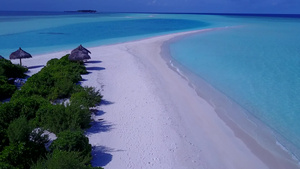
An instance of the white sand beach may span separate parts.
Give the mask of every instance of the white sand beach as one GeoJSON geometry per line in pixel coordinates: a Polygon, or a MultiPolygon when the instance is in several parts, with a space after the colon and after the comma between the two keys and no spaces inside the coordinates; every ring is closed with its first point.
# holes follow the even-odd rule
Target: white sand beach
{"type": "MultiPolygon", "coordinates": [[[[243,131],[237,129],[235,125],[228,125],[229,123],[222,120],[215,111],[215,107],[211,106],[206,100],[198,96],[187,80],[171,69],[161,55],[161,46],[168,40],[192,33],[198,33],[202,31],[191,31],[160,36],[142,40],[112,45],[90,48],[92,59],[86,63],[87,70],[91,73],[83,76],[82,85],[95,87],[101,91],[104,101],[97,109],[92,127],[86,133],[93,147],[93,165],[102,166],[106,169],[117,169],[124,168],[129,169],[152,168],[175,169],[267,169],[298,168],[296,161],[285,159],[265,149],[243,131]]],[[[24,65],[28,66],[32,74],[40,70],[49,59],[63,56],[71,51],[63,51],[61,52],[44,55],[22,60],[24,65]]],[[[286,152],[282,150],[282,156],[287,156],[286,152]]],[[[16,59],[13,63],[19,63],[16,59]]]]}

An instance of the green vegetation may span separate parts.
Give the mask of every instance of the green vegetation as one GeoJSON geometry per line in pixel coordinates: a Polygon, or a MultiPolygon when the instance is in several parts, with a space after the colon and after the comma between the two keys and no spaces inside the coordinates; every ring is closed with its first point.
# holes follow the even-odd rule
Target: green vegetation
{"type": "Polygon", "coordinates": [[[0,59],[0,76],[4,76],[10,78],[23,78],[27,76],[24,73],[28,71],[28,69],[24,67],[17,65],[12,64],[10,60],[2,59],[0,59]]]}
{"type": "Polygon", "coordinates": [[[46,159],[39,160],[32,168],[33,169],[72,169],[103,169],[100,167],[91,167],[91,165],[87,165],[91,159],[90,157],[85,157],[81,156],[79,152],[73,151],[65,151],[55,150],[53,153],[48,155],[46,159]]]}
{"type": "Polygon", "coordinates": [[[17,88],[13,83],[13,82],[9,81],[9,79],[19,78],[23,78],[27,75],[23,74],[29,69],[16,65],[12,64],[11,61],[4,59],[0,59],[0,100],[2,100],[11,97],[14,92],[15,92],[17,88]]]}
{"type": "Polygon", "coordinates": [[[70,103],[72,104],[63,105],[57,104],[59,105],[53,105],[49,104],[42,107],[37,111],[35,122],[38,126],[42,126],[47,129],[55,133],[56,134],[65,130],[72,130],[85,129],[89,127],[91,114],[88,108],[82,108],[78,105],[74,104],[70,103]]]}
{"type": "Polygon", "coordinates": [[[52,101],[57,99],[70,97],[76,87],[76,83],[81,80],[82,80],[81,75],[87,73],[87,72],[83,64],[80,64],[76,62],[70,62],[68,59],[68,54],[60,59],[54,59],[50,60],[44,68],[38,73],[29,78],[25,85],[18,91],[13,95],[12,99],[17,98],[23,96],[27,97],[33,95],[38,95],[52,101]]]}
{"type": "MultiPolygon", "coordinates": [[[[14,169],[12,168],[25,169],[32,168],[36,169],[40,168],[47,169],[63,169],[67,168],[90,169],[95,168],[90,166],[91,156],[91,146],[88,141],[88,138],[84,136],[83,130],[90,127],[91,117],[90,108],[96,106],[100,103],[102,97],[99,91],[91,87],[82,87],[76,83],[82,79],[80,74],[88,73],[82,63],[74,62],[70,62],[67,55],[59,59],[51,59],[47,64],[40,72],[30,77],[20,90],[15,91],[16,89],[8,83],[6,75],[9,74],[10,77],[24,77],[25,69],[18,67],[16,72],[7,72],[7,67],[2,66],[0,70],[0,89],[4,88],[7,94],[6,98],[12,95],[10,101],[5,103],[0,103],[0,168],[14,169]],[[45,144],[49,141],[47,135],[43,135],[45,129],[56,134],[58,138],[51,144],[49,152],[45,149],[45,144]],[[55,104],[59,99],[70,100],[59,104],[55,104]]],[[[7,61],[3,61],[4,65],[9,65],[7,61]]]]}
{"type": "Polygon", "coordinates": [[[14,92],[15,90],[16,92],[17,87],[15,85],[11,84],[8,82],[8,78],[7,78],[4,76],[0,76],[0,100],[5,99],[11,97],[14,92]]]}
{"type": "Polygon", "coordinates": [[[90,155],[92,148],[87,137],[85,137],[82,131],[78,130],[79,131],[73,131],[67,130],[58,134],[58,139],[54,140],[50,147],[51,150],[55,150],[72,151],[80,152],[82,156],[90,156],[90,155]]]}
{"type": "Polygon", "coordinates": [[[72,104],[78,104],[85,108],[92,107],[98,106],[96,105],[100,103],[102,97],[99,91],[96,91],[95,88],[90,87],[86,87],[82,88],[81,86],[75,90],[76,92],[72,94],[70,100],[72,104]]]}
{"type": "Polygon", "coordinates": [[[9,145],[4,147],[3,151],[0,154],[0,161],[3,166],[12,166],[21,169],[31,168],[30,167],[33,161],[37,161],[40,158],[46,156],[46,150],[44,145],[48,140],[47,136],[42,136],[42,130],[36,131],[32,127],[24,116],[21,116],[10,123],[7,130],[7,134],[9,139],[9,145]]]}

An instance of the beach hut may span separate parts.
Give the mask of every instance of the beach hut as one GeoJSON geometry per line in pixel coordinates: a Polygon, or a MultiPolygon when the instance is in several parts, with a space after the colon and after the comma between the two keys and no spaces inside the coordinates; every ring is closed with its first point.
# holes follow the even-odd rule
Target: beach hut
{"type": "Polygon", "coordinates": [[[85,48],[81,45],[75,49],[71,51],[71,53],[68,58],[69,60],[74,61],[82,61],[86,60],[91,59],[91,56],[90,58],[89,53],[91,53],[90,51],[85,48]]]}
{"type": "Polygon", "coordinates": [[[26,58],[32,58],[32,56],[28,53],[20,48],[18,50],[12,53],[11,54],[9,57],[9,59],[20,59],[20,64],[22,67],[22,64],[21,59],[26,58]]]}

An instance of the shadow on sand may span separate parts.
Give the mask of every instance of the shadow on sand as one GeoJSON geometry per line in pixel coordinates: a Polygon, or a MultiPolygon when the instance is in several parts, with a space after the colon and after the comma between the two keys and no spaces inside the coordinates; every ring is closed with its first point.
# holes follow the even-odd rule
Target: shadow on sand
{"type": "Polygon", "coordinates": [[[83,79],[75,84],[83,86],[83,82],[85,81],[89,81],[87,79],[83,79]]]}
{"type": "MultiPolygon", "coordinates": [[[[112,130],[114,125],[108,122],[100,117],[101,115],[105,114],[105,112],[101,110],[93,109],[94,110],[90,110],[92,111],[94,115],[94,119],[91,123],[91,127],[88,129],[86,131],[88,135],[91,134],[93,134],[103,132],[107,132],[111,130],[112,130]]],[[[102,105],[102,102],[101,103],[102,105]]]]}
{"type": "Polygon", "coordinates": [[[109,105],[114,104],[114,102],[108,101],[104,99],[102,99],[100,105],[109,105]]]}
{"type": "Polygon", "coordinates": [[[101,67],[86,67],[87,72],[89,70],[105,70],[105,68],[101,67]]]}
{"type": "MultiPolygon", "coordinates": [[[[99,167],[97,166],[103,167],[107,165],[112,160],[113,156],[113,155],[109,153],[113,152],[124,151],[122,150],[115,150],[111,148],[103,146],[93,146],[92,150],[92,154],[93,158],[91,162],[93,167],[99,167]]],[[[108,132],[113,129],[113,124],[101,118],[102,115],[106,113],[105,111],[95,109],[91,109],[92,112],[94,116],[94,120],[91,124],[91,127],[85,131],[87,135],[94,134],[104,132],[108,132]]],[[[103,99],[100,104],[100,106],[103,105],[109,105],[114,103],[103,99]]]]}
{"type": "Polygon", "coordinates": [[[84,63],[102,63],[102,61],[98,61],[94,60],[95,61],[88,61],[84,63]]]}
{"type": "Polygon", "coordinates": [[[112,155],[108,153],[111,152],[111,149],[103,146],[99,146],[97,147],[93,147],[92,151],[93,157],[92,162],[91,160],[92,166],[102,166],[100,167],[106,166],[112,159],[112,155]]]}
{"type": "Polygon", "coordinates": [[[100,118],[99,119],[95,119],[91,124],[92,125],[91,128],[90,127],[87,131],[88,134],[93,134],[103,132],[107,132],[111,130],[112,130],[114,125],[100,118]]]}
{"type": "Polygon", "coordinates": [[[112,159],[113,156],[109,153],[113,152],[117,152],[122,151],[124,150],[114,150],[114,149],[103,146],[95,146],[97,147],[93,147],[92,152],[93,158],[91,162],[92,164],[92,166],[99,166],[103,167],[107,165],[112,159]]]}
{"type": "Polygon", "coordinates": [[[44,65],[38,65],[34,66],[26,67],[29,69],[34,69],[46,66],[44,65]]]}

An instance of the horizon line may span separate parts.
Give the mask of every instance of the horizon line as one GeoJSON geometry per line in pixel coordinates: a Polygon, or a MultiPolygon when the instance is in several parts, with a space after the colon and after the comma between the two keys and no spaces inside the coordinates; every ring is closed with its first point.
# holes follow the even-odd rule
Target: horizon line
{"type": "MultiPolygon", "coordinates": [[[[102,11],[94,10],[96,11],[96,14],[103,13],[133,13],[150,14],[195,14],[212,15],[263,15],[300,15],[300,13],[257,13],[247,12],[243,13],[233,12],[139,12],[124,12],[106,11],[102,11]]],[[[41,11],[35,10],[37,11],[27,10],[21,10],[23,11],[17,10],[0,10],[0,12],[58,12],[67,13],[71,11],[73,12],[77,12],[79,10],[74,10],[56,11],[41,11]]],[[[87,10],[93,10],[95,9],[84,9],[87,10]]],[[[79,11],[78,13],[80,13],[79,11]]]]}

